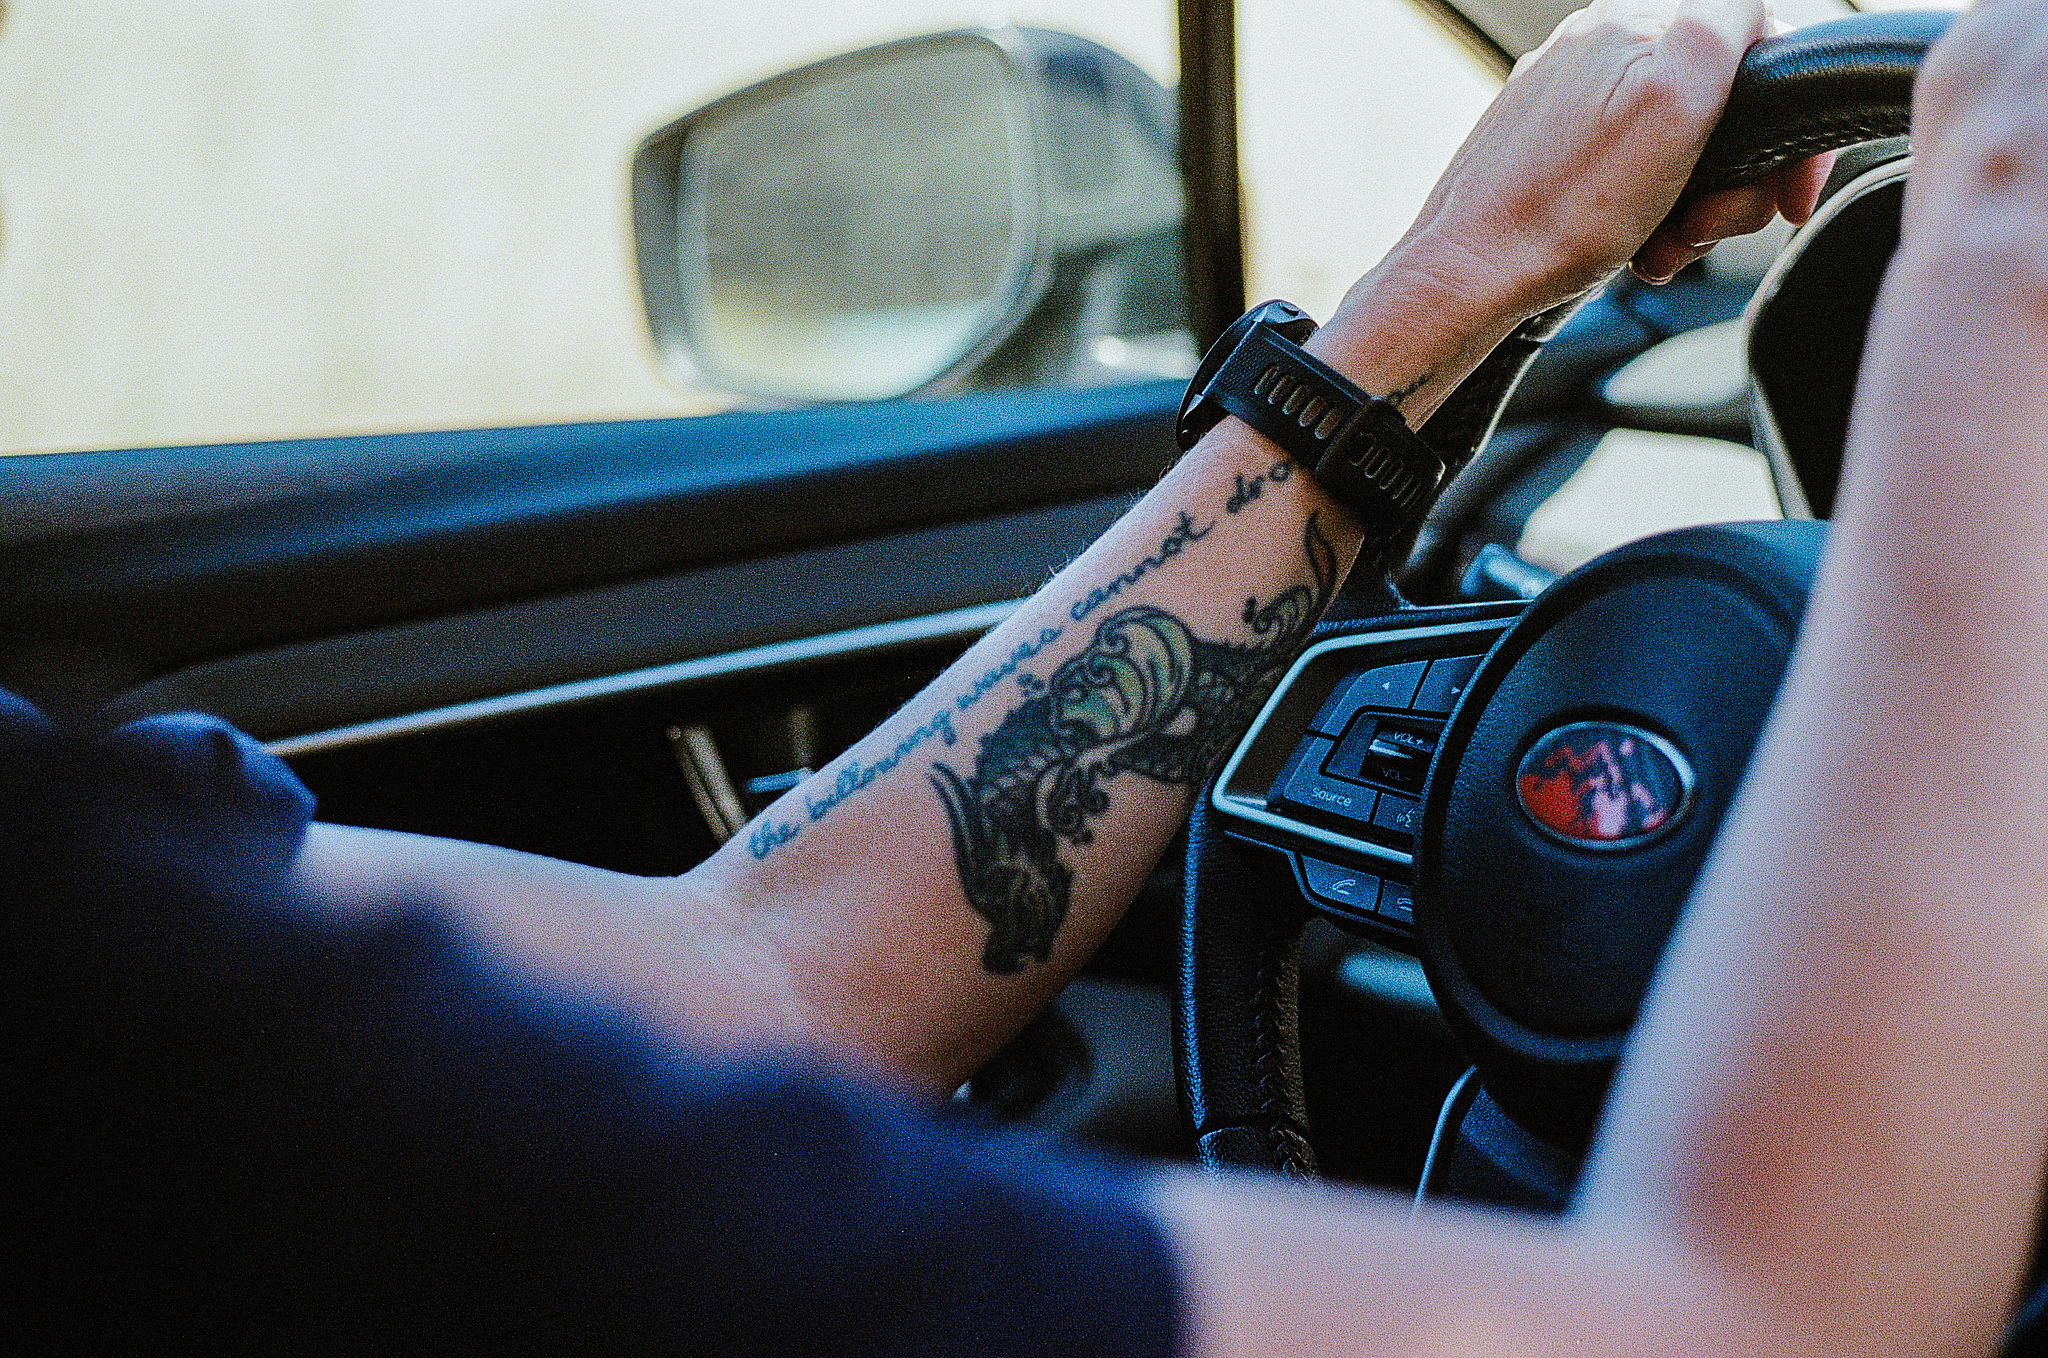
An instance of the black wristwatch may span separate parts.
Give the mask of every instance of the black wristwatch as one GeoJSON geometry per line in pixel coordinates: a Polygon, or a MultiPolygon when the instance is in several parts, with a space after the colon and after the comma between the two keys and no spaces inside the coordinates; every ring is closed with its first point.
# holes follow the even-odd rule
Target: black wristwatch
{"type": "Polygon", "coordinates": [[[1283,301],[1269,301],[1240,316],[1209,350],[1187,390],[1179,412],[1177,432],[1180,449],[1187,450],[1227,414],[1236,415],[1309,469],[1322,490],[1370,524],[1392,532],[1415,526],[1431,507],[1447,466],[1409,426],[1395,405],[1365,393],[1341,374],[1299,348],[1317,326],[1301,309],[1283,301]]]}

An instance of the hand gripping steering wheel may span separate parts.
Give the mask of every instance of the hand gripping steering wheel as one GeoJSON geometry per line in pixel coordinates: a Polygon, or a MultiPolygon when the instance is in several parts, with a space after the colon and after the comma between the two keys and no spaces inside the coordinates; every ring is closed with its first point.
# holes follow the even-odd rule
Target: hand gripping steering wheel
{"type": "MultiPolygon", "coordinates": [[[[1388,543],[1357,567],[1384,585],[1379,616],[1325,625],[1197,805],[1190,824],[1176,1025],[1177,1058],[1202,1164],[1316,1172],[1300,1065],[1297,953],[1308,900],[1363,932],[1411,932],[1439,1004],[1474,1065],[1496,1156],[1534,1158],[1521,1182],[1553,1170],[1552,1205],[1561,1205],[1639,1001],[1759,734],[1789,655],[1825,532],[1817,522],[1785,522],[1684,530],[1622,547],[1564,578],[1522,611],[1496,604],[1416,608],[1401,603],[1390,578],[1409,543],[1388,543]]],[[[1742,60],[1726,109],[1681,199],[1758,180],[1793,159],[1906,132],[1914,71],[1950,16],[1902,13],[1849,17],[1757,43],[1742,60]]],[[[1496,350],[1421,431],[1458,468],[1482,445],[1514,385],[1563,315],[1538,316],[1496,350]]],[[[1464,1193],[1488,1196],[1486,1165],[1468,1166],[1464,1193]]]]}

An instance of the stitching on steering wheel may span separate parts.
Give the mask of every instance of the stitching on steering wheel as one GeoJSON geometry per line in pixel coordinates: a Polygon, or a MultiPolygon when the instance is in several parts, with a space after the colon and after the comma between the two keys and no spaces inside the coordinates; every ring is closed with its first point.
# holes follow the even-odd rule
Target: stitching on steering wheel
{"type": "Polygon", "coordinates": [[[1718,187],[1756,178],[1783,163],[1839,147],[1847,142],[1869,141],[1901,135],[1907,131],[1907,119],[1900,115],[1883,113],[1859,113],[1825,119],[1801,132],[1729,163],[1713,178],[1712,187],[1718,187]]]}
{"type": "Polygon", "coordinates": [[[1284,1101],[1284,1092],[1278,1087],[1286,1064],[1283,1046],[1286,1026],[1279,1010],[1283,1002],[1287,961],[1285,944],[1292,923],[1284,918],[1273,920],[1260,944],[1256,983],[1258,1002],[1254,1011],[1254,1069],[1264,1133],[1285,1172],[1296,1177],[1312,1177],[1315,1171],[1312,1154],[1302,1133],[1290,1125],[1292,1119],[1275,1111],[1284,1101]]]}

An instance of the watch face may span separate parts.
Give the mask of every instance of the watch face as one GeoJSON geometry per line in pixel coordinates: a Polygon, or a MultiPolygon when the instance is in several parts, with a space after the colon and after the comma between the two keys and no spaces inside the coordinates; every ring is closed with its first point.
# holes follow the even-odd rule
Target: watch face
{"type": "Polygon", "coordinates": [[[1275,300],[1260,304],[1236,319],[1208,350],[1186,390],[1177,417],[1177,444],[1185,452],[1225,415],[1223,407],[1208,399],[1208,387],[1244,338],[1256,327],[1264,323],[1278,330],[1284,337],[1298,344],[1307,338],[1317,327],[1304,311],[1290,303],[1275,300]]]}

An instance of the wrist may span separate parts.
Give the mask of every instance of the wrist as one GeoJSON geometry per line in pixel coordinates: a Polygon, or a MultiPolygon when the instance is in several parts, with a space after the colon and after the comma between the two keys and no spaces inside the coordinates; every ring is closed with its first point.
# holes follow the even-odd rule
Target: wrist
{"type": "Polygon", "coordinates": [[[1348,560],[1366,532],[1355,511],[1329,495],[1306,467],[1275,442],[1237,418],[1226,418],[1180,458],[1161,484],[1186,480],[1184,495],[1200,501],[1214,493],[1232,518],[1254,503],[1280,511],[1275,518],[1291,525],[1280,530],[1290,543],[1298,533],[1298,521],[1313,512],[1320,516],[1326,532],[1348,560]]]}
{"type": "Polygon", "coordinates": [[[1315,321],[1293,303],[1276,300],[1259,305],[1236,320],[1212,346],[1190,382],[1177,419],[1177,439],[1188,450],[1228,414],[1242,422],[1313,477],[1327,495],[1379,531],[1399,535],[1418,523],[1447,475],[1445,458],[1416,434],[1397,404],[1417,387],[1382,397],[1364,390],[1343,373],[1302,347],[1316,332],[1315,321]]]}
{"type": "Polygon", "coordinates": [[[1418,427],[1469,372],[1524,319],[1547,306],[1538,287],[1522,282],[1516,273],[1478,261],[1456,244],[1422,236],[1405,240],[1351,288],[1333,316],[1304,347],[1362,388],[1397,404],[1412,427],[1418,427]]]}

